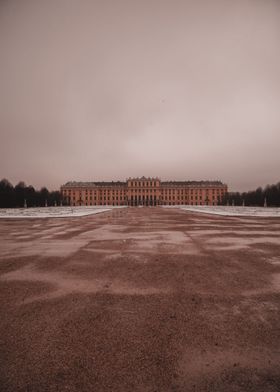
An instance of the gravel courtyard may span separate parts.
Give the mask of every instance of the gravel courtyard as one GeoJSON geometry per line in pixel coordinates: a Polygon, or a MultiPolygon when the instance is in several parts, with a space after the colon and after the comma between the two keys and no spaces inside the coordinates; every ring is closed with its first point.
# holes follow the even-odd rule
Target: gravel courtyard
{"type": "Polygon", "coordinates": [[[164,208],[125,208],[85,217],[40,219],[0,219],[0,392],[65,392],[105,392],[110,391],[135,392],[235,392],[239,391],[276,392],[280,391],[280,218],[226,217],[164,208]]]}

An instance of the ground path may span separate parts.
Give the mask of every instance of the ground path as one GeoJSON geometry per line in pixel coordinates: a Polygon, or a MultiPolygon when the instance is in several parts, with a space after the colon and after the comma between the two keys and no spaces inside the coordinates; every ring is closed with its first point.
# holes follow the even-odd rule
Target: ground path
{"type": "Polygon", "coordinates": [[[1,219],[0,224],[0,387],[3,392],[73,391],[78,392],[137,391],[141,392],[236,391],[275,392],[280,390],[280,218],[248,218],[213,216],[174,209],[152,208],[127,208],[79,218],[27,219],[1,219]]]}

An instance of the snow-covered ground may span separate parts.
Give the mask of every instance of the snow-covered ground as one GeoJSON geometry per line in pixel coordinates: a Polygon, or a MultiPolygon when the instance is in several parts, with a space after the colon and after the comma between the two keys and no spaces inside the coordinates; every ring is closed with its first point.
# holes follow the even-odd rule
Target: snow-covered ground
{"type": "Polygon", "coordinates": [[[183,210],[202,213],[214,214],[226,216],[244,216],[275,217],[280,217],[280,208],[260,207],[254,207],[222,206],[201,206],[181,205],[176,206],[163,206],[169,208],[179,208],[183,210]]]}
{"type": "Polygon", "coordinates": [[[102,206],[82,206],[80,207],[49,207],[27,208],[4,209],[0,209],[0,218],[39,218],[62,217],[76,217],[83,216],[105,212],[114,209],[122,208],[124,207],[102,206]]]}

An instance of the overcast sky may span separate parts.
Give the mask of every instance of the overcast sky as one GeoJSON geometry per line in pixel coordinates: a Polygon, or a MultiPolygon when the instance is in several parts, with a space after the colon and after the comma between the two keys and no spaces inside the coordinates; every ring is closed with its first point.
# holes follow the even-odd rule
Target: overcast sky
{"type": "Polygon", "coordinates": [[[0,178],[6,177],[15,185],[20,179],[37,187],[45,185],[50,189],[55,189],[68,180],[124,180],[130,176],[158,176],[163,179],[189,180],[218,179],[228,183],[230,190],[246,190],[280,181],[280,0],[274,0],[109,0],[0,0],[0,178]]]}

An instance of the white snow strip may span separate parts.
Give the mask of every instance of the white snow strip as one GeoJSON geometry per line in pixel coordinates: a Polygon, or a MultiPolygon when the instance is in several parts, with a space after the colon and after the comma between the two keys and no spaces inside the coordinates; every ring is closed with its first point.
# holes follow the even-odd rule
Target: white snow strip
{"type": "Polygon", "coordinates": [[[251,217],[249,216],[258,217],[280,217],[280,208],[260,207],[250,207],[228,206],[200,206],[179,205],[175,206],[162,206],[165,208],[179,208],[183,210],[200,213],[214,214],[224,216],[246,216],[251,217]]]}
{"type": "Polygon", "coordinates": [[[0,218],[53,218],[62,217],[60,218],[69,217],[78,217],[106,212],[115,209],[123,208],[126,206],[107,206],[103,207],[99,206],[83,206],[79,207],[48,207],[26,208],[20,208],[0,209],[0,218]]]}

